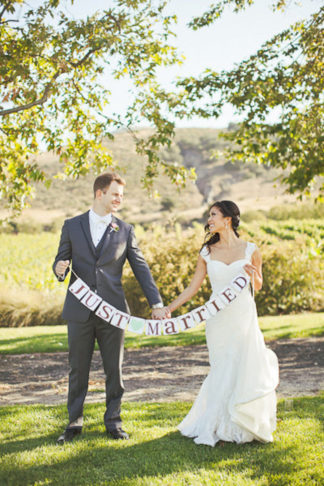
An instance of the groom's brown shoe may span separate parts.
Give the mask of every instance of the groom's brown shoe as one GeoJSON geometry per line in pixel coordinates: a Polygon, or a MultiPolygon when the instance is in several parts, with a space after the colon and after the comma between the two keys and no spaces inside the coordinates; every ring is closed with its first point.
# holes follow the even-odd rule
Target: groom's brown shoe
{"type": "Polygon", "coordinates": [[[109,436],[113,438],[113,439],[117,440],[121,439],[122,440],[127,440],[129,439],[129,435],[121,428],[115,428],[117,429],[107,430],[108,437],[109,436]]]}
{"type": "Polygon", "coordinates": [[[62,435],[61,434],[57,440],[58,445],[59,444],[64,444],[65,442],[69,442],[73,440],[76,436],[81,434],[82,430],[82,427],[71,427],[66,429],[65,430],[62,435]]]}

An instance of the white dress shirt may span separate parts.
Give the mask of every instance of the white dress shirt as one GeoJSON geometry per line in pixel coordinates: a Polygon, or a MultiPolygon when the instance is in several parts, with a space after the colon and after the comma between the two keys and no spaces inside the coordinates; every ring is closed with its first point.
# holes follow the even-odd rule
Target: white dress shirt
{"type": "Polygon", "coordinates": [[[90,231],[93,243],[95,247],[97,246],[101,239],[107,227],[111,222],[112,221],[112,217],[111,213],[108,214],[104,216],[99,215],[91,209],[90,208],[89,215],[89,219],[90,231]]]}

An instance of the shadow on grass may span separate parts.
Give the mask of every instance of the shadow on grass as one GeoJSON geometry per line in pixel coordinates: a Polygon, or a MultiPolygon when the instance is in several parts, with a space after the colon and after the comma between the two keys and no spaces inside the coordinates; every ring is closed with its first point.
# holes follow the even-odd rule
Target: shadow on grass
{"type": "Polygon", "coordinates": [[[66,333],[58,333],[46,335],[40,335],[24,337],[3,339],[0,340],[0,354],[16,354],[49,352],[66,351],[68,350],[67,334],[66,333]]]}
{"type": "Polygon", "coordinates": [[[183,332],[176,335],[168,336],[160,336],[156,337],[141,336],[140,339],[136,336],[126,335],[125,342],[125,348],[134,348],[151,347],[174,346],[184,346],[205,344],[206,342],[205,334],[204,329],[199,332],[192,333],[188,332],[183,332]]]}
{"type": "MultiPolygon", "coordinates": [[[[64,327],[64,331],[52,334],[50,330],[43,334],[24,337],[12,337],[0,340],[0,354],[19,354],[28,353],[51,352],[68,351],[66,327],[64,327]]],[[[279,327],[273,326],[266,319],[263,323],[260,317],[261,328],[267,342],[278,339],[317,337],[324,335],[324,313],[310,314],[309,319],[313,327],[306,327],[302,319],[293,320],[293,322],[288,321],[289,316],[278,316],[278,322],[283,324],[279,327]]],[[[143,335],[139,336],[127,332],[125,338],[125,348],[132,348],[153,347],[168,346],[180,346],[201,345],[205,345],[205,333],[204,324],[187,332],[180,332],[179,334],[170,336],[147,336],[143,335]]],[[[45,332],[48,327],[44,326],[45,332]]]]}
{"type": "MultiPolygon", "coordinates": [[[[271,478],[285,479],[304,467],[304,463],[301,459],[302,454],[298,447],[303,447],[303,442],[296,443],[294,430],[289,430],[283,440],[276,440],[271,444],[251,443],[240,445],[229,443],[212,447],[195,445],[191,439],[182,437],[180,433],[174,430],[189,408],[190,404],[138,404],[125,404],[126,424],[135,426],[130,441],[115,441],[106,437],[103,427],[98,433],[98,418],[102,416],[104,409],[102,405],[91,404],[87,409],[88,421],[84,433],[72,443],[59,446],[55,443],[61,429],[57,430],[57,424],[64,416],[64,407],[33,407],[31,417],[36,419],[39,412],[44,411],[55,425],[50,432],[42,435],[41,429],[36,436],[24,440],[17,434],[15,439],[4,441],[0,447],[1,455],[11,456],[1,464],[0,480],[3,485],[27,485],[42,481],[46,484],[80,485],[88,484],[137,484],[137,480],[145,478],[147,484],[156,477],[162,479],[169,475],[179,480],[189,474],[198,479],[202,470],[207,475],[221,474],[232,479],[237,476],[248,481],[264,478],[265,484],[271,484],[271,478]],[[20,453],[27,455],[28,459],[20,460],[20,453]]],[[[278,412],[283,418],[280,428],[285,420],[295,419],[308,421],[319,418],[323,397],[308,397],[293,400],[293,408],[287,411],[283,400],[279,406],[278,412]]],[[[0,419],[6,420],[15,410],[19,416],[19,407],[9,407],[5,410],[0,410],[0,419]]],[[[281,484],[294,484],[284,481],[281,484]]]]}
{"type": "Polygon", "coordinates": [[[289,324],[284,326],[276,327],[275,329],[268,327],[269,328],[262,327],[262,332],[264,336],[267,341],[274,339],[274,338],[272,337],[275,331],[275,338],[276,339],[303,338],[314,337],[319,337],[324,335],[324,327],[316,327],[308,328],[303,330],[299,330],[295,328],[291,328],[289,324]]]}
{"type": "MultiPolygon", "coordinates": [[[[274,444],[265,445],[254,443],[241,445],[227,444],[213,448],[206,446],[196,446],[191,439],[183,438],[179,432],[171,432],[159,438],[132,445],[123,444],[123,447],[116,447],[114,441],[108,439],[105,444],[95,445],[101,437],[96,432],[91,432],[69,445],[52,447],[61,448],[55,461],[51,460],[52,451],[49,451],[49,462],[43,455],[41,464],[36,461],[32,464],[27,464],[16,466],[14,472],[11,464],[8,468],[2,466],[0,476],[2,485],[9,484],[22,485],[33,484],[39,481],[50,484],[78,485],[85,484],[108,484],[112,481],[134,480],[145,477],[146,479],[186,473],[194,473],[199,474],[200,469],[211,470],[216,468],[221,473],[226,473],[230,467],[231,476],[240,473],[249,474],[250,479],[266,476],[286,474],[292,473],[296,467],[294,463],[285,459],[293,452],[293,446],[289,446],[277,448],[274,444]]],[[[40,440],[32,439],[25,441],[18,441],[13,451],[9,445],[7,452],[32,451],[36,454],[44,448],[50,449],[57,435],[48,435],[40,440]]]]}
{"type": "MultiPolygon", "coordinates": [[[[68,347],[67,332],[39,335],[25,337],[9,338],[0,340],[0,354],[27,354],[68,351],[68,347]]],[[[172,336],[160,336],[156,337],[142,336],[135,336],[126,334],[125,341],[125,348],[157,347],[166,346],[183,346],[205,344],[205,338],[204,329],[198,333],[182,333],[172,336]]],[[[100,349],[96,341],[95,350],[100,349]]]]}

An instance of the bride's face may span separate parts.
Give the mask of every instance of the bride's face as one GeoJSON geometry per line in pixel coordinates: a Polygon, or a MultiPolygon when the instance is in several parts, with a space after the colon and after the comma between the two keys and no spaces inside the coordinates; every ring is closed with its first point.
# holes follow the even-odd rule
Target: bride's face
{"type": "Polygon", "coordinates": [[[215,206],[211,208],[209,215],[208,221],[209,229],[210,233],[215,233],[219,232],[223,230],[227,227],[227,224],[229,227],[230,219],[232,219],[228,217],[224,217],[222,213],[218,207],[216,206],[215,206]]]}

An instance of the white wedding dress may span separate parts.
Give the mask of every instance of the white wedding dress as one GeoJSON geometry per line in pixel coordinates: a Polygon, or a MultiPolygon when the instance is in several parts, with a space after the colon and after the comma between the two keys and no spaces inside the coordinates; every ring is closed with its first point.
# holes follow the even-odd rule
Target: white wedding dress
{"type": "MultiPolygon", "coordinates": [[[[276,388],[279,382],[277,356],[265,346],[263,336],[258,325],[256,306],[249,287],[247,285],[237,298],[216,315],[206,321],[206,337],[211,368],[190,411],[178,427],[181,433],[185,436],[194,438],[195,443],[213,446],[220,440],[241,443],[249,442],[255,439],[264,442],[273,441],[272,433],[276,426],[276,388]]],[[[211,259],[206,248],[200,252],[207,264],[207,269],[213,292],[212,297],[223,289],[240,273],[244,272],[243,266],[251,261],[251,256],[256,248],[253,243],[247,243],[244,259],[237,260],[228,265],[220,261],[211,259]]]]}

